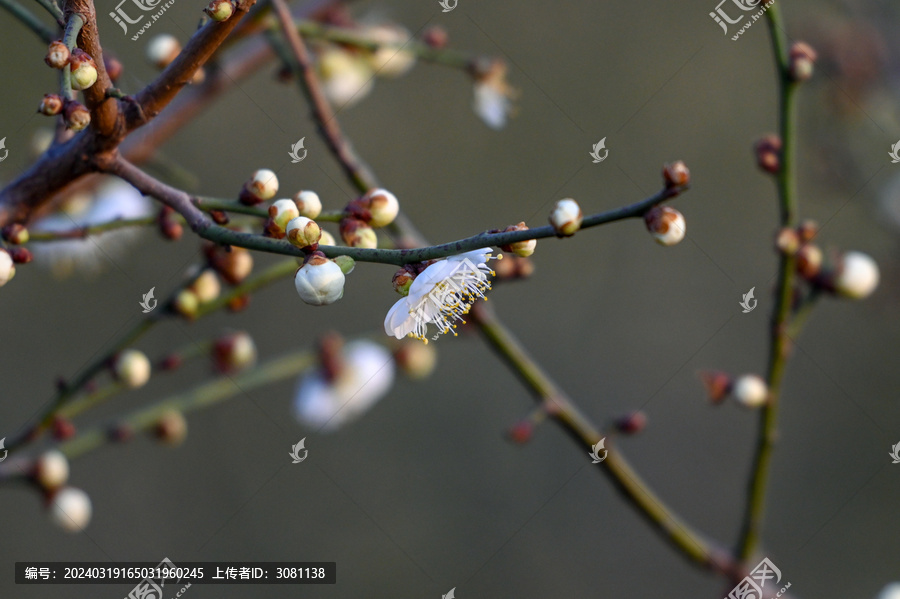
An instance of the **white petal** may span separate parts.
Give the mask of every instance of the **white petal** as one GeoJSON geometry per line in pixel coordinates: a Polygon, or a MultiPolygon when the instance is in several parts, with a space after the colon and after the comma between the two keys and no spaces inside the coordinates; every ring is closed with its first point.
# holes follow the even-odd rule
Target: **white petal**
{"type": "Polygon", "coordinates": [[[510,102],[508,97],[499,92],[495,87],[487,84],[475,84],[474,89],[475,97],[473,107],[475,112],[483,122],[493,129],[498,130],[505,126],[510,106],[510,102]]]}

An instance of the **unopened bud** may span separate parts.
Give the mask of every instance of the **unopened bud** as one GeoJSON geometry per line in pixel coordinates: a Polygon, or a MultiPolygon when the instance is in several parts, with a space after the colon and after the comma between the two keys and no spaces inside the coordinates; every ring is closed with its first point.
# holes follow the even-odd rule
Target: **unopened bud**
{"type": "Polygon", "coordinates": [[[137,388],[146,384],[150,377],[151,371],[151,365],[149,360],[144,353],[133,349],[122,351],[114,360],[112,370],[114,377],[129,388],[137,388]]]}
{"type": "Polygon", "coordinates": [[[644,216],[645,223],[648,230],[657,242],[665,246],[672,246],[682,241],[685,236],[686,228],[686,223],[682,214],[676,209],[666,206],[657,206],[647,211],[644,216]]]}
{"type": "Polygon", "coordinates": [[[90,124],[91,120],[90,113],[86,107],[77,101],[69,101],[65,102],[64,113],[67,128],[73,131],[80,131],[84,129],[90,124]]]}
{"type": "Polygon", "coordinates": [[[533,435],[535,427],[535,423],[529,419],[524,419],[511,426],[507,433],[510,440],[518,444],[524,444],[530,441],[533,435]]]}
{"type": "Polygon", "coordinates": [[[17,245],[26,243],[29,239],[29,233],[27,228],[23,225],[19,223],[13,223],[3,228],[1,234],[3,239],[9,243],[17,245]]]}
{"type": "Polygon", "coordinates": [[[549,219],[550,224],[552,225],[558,236],[571,236],[580,228],[583,220],[583,215],[579,205],[572,199],[568,198],[556,202],[551,212],[549,219]]]}
{"type": "Polygon", "coordinates": [[[173,36],[168,34],[162,34],[154,37],[147,46],[146,53],[148,60],[158,68],[163,69],[175,59],[179,54],[181,50],[181,46],[177,39],[173,36]]]}
{"type": "Polygon", "coordinates": [[[312,254],[305,264],[295,274],[295,287],[302,300],[307,304],[319,306],[334,303],[342,297],[345,280],[345,276],[339,266],[319,253],[312,254]]]}
{"type": "Polygon", "coordinates": [[[763,170],[771,174],[777,174],[780,169],[782,143],[779,137],[775,135],[766,135],[755,143],[754,150],[756,157],[758,167],[763,170]]]}
{"type": "Polygon", "coordinates": [[[190,320],[194,319],[198,313],[199,305],[199,300],[196,294],[191,289],[184,289],[178,293],[173,302],[173,309],[179,314],[190,320]]]}
{"type": "Polygon", "coordinates": [[[39,106],[39,112],[47,116],[54,116],[59,114],[62,112],[64,104],[63,100],[58,94],[45,94],[39,106]]]}
{"type": "Polygon", "coordinates": [[[287,238],[292,244],[299,248],[305,248],[317,244],[321,236],[321,230],[316,222],[306,217],[298,216],[288,222],[285,230],[287,238]]]}
{"type": "Polygon", "coordinates": [[[70,57],[69,62],[71,69],[71,85],[73,90],[84,90],[90,88],[97,81],[98,73],[96,64],[92,57],[78,48],[75,48],[70,57]]]}
{"type": "Polygon", "coordinates": [[[46,64],[52,68],[62,69],[69,63],[70,53],[68,47],[60,40],[56,40],[49,44],[47,53],[44,60],[46,64]]]}
{"type": "Polygon", "coordinates": [[[384,189],[379,188],[370,191],[362,197],[362,205],[369,210],[371,217],[368,224],[373,227],[383,227],[393,222],[399,212],[399,204],[397,198],[390,192],[384,189]]]}
{"type": "Polygon", "coordinates": [[[213,301],[219,296],[221,289],[221,285],[214,270],[206,269],[200,274],[190,286],[189,289],[195,294],[197,299],[201,304],[213,301]]]}
{"type": "Polygon", "coordinates": [[[818,223],[812,220],[806,219],[799,224],[797,228],[797,233],[801,242],[806,243],[812,241],[818,233],[819,228],[818,223]]]}
{"type": "Polygon", "coordinates": [[[318,217],[322,210],[322,204],[318,194],[312,191],[300,191],[293,196],[293,200],[299,212],[298,216],[304,216],[311,219],[318,217]]]}
{"type": "Polygon", "coordinates": [[[808,243],[802,245],[798,250],[795,256],[796,262],[796,270],[801,276],[807,279],[812,279],[816,277],[821,270],[823,259],[823,253],[819,247],[813,244],[808,243]]]}
{"type": "Polygon", "coordinates": [[[64,454],[57,450],[52,449],[45,452],[38,457],[35,463],[34,470],[34,480],[44,489],[50,491],[63,486],[67,481],[69,477],[69,463],[64,454]]]}
{"type": "Polygon", "coordinates": [[[13,262],[17,264],[25,264],[30,263],[33,259],[33,254],[27,248],[21,247],[13,247],[8,250],[13,262]]]}
{"type": "MultiPolygon", "coordinates": [[[[502,245],[501,249],[514,253],[521,257],[526,257],[531,256],[534,252],[536,247],[537,241],[536,239],[532,239],[528,240],[520,241],[502,245]]],[[[521,222],[517,225],[512,225],[505,228],[502,232],[507,232],[527,230],[530,228],[523,222],[521,222]]]]}
{"type": "Polygon", "coordinates": [[[756,408],[766,403],[769,394],[767,385],[761,377],[751,374],[738,377],[733,383],[731,393],[735,400],[744,407],[751,408],[756,408]]]}
{"type": "Polygon", "coordinates": [[[14,262],[9,252],[4,249],[0,248],[0,287],[1,287],[10,281],[15,275],[16,269],[14,265],[14,262]]]}
{"type": "Polygon", "coordinates": [[[79,532],[85,529],[90,521],[92,513],[92,505],[89,497],[83,490],[72,487],[65,487],[53,494],[49,506],[49,513],[53,522],[68,532],[79,532]]]}
{"type": "Polygon", "coordinates": [[[791,46],[789,54],[789,73],[792,80],[796,82],[806,81],[812,77],[815,62],[817,58],[817,53],[809,45],[804,42],[796,42],[791,46]]]}
{"type": "Polygon", "coordinates": [[[232,285],[236,285],[242,282],[252,272],[253,266],[253,259],[251,253],[245,248],[235,246],[231,246],[229,251],[224,248],[216,248],[212,253],[210,260],[210,264],[220,275],[226,282],[232,285]]]}
{"type": "Polygon", "coordinates": [[[797,253],[801,245],[800,237],[795,229],[786,227],[780,230],[776,237],[776,249],[780,252],[787,255],[793,255],[797,253]]]}
{"type": "Polygon", "coordinates": [[[449,36],[447,32],[443,27],[437,25],[427,28],[422,35],[422,40],[425,44],[434,49],[440,49],[445,48],[449,40],[449,36]]]}
{"type": "Polygon", "coordinates": [[[837,267],[833,282],[833,286],[836,292],[851,299],[862,299],[871,295],[878,286],[880,275],[878,265],[871,257],[864,253],[856,251],[850,251],[843,254],[837,267]]]}
{"type": "Polygon", "coordinates": [[[153,429],[154,435],[161,443],[171,446],[175,446],[179,445],[185,440],[188,430],[187,422],[182,412],[175,409],[168,409],[160,415],[153,429]]]}
{"type": "Polygon", "coordinates": [[[437,362],[437,353],[433,344],[426,344],[415,341],[403,340],[394,352],[394,359],[399,368],[410,378],[416,380],[420,380],[428,377],[435,369],[437,362]]]}
{"type": "Polygon", "coordinates": [[[642,411],[635,411],[620,417],[616,419],[614,424],[617,430],[625,434],[635,434],[640,432],[646,427],[647,419],[646,414],[642,411]]]}
{"type": "Polygon", "coordinates": [[[240,198],[241,202],[248,205],[254,205],[266,200],[273,198],[278,191],[279,185],[278,179],[275,173],[269,169],[260,169],[255,171],[250,180],[245,183],[240,198]]]}
{"type": "Polygon", "coordinates": [[[336,241],[333,235],[329,232],[323,229],[321,232],[321,236],[319,240],[319,245],[324,245],[333,246],[337,245],[336,241]]]}
{"type": "Polygon", "coordinates": [[[114,83],[120,78],[123,71],[123,66],[120,60],[105,52],[103,56],[104,67],[110,80],[114,83]]]}
{"type": "Polygon", "coordinates": [[[251,365],[256,361],[257,353],[256,347],[251,336],[245,332],[241,331],[228,334],[216,340],[213,349],[214,364],[217,371],[224,373],[235,372],[251,365]]]}
{"type": "Polygon", "coordinates": [[[274,202],[269,206],[268,211],[269,216],[277,229],[284,233],[289,222],[295,218],[301,216],[296,203],[291,199],[281,199],[274,202]]]}
{"type": "Polygon", "coordinates": [[[231,17],[235,10],[235,6],[232,0],[212,0],[204,10],[211,19],[220,22],[225,21],[231,17]]]}
{"type": "Polygon", "coordinates": [[[663,170],[663,177],[666,188],[682,187],[690,183],[690,172],[683,161],[680,160],[664,165],[663,170]]]}
{"type": "Polygon", "coordinates": [[[52,434],[55,439],[61,441],[67,440],[75,436],[76,432],[77,432],[75,427],[71,420],[61,416],[55,416],[52,425],[52,434]]]}
{"type": "Polygon", "coordinates": [[[394,274],[392,280],[392,284],[395,291],[402,296],[407,296],[410,288],[415,278],[413,274],[406,269],[401,269],[394,274]]]}
{"type": "Polygon", "coordinates": [[[721,403],[731,390],[732,384],[732,378],[726,373],[718,371],[705,371],[700,373],[700,377],[707,391],[708,396],[711,402],[715,404],[721,403]]]}
{"type": "Polygon", "coordinates": [[[351,247],[366,248],[377,248],[377,236],[374,230],[369,225],[362,221],[354,218],[343,218],[340,223],[340,232],[344,243],[351,247]]]}

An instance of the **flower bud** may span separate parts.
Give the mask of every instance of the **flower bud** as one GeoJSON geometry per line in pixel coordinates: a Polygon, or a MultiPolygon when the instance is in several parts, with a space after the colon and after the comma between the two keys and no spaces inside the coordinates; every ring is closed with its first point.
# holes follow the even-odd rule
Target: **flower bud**
{"type": "Polygon", "coordinates": [[[799,249],[801,244],[800,237],[795,229],[787,227],[780,230],[777,235],[775,245],[777,250],[782,253],[788,255],[795,255],[799,249]]]}
{"type": "Polygon", "coordinates": [[[364,58],[343,49],[334,48],[325,50],[319,54],[317,67],[322,83],[322,90],[329,102],[339,108],[346,108],[358,102],[370,93],[373,86],[374,77],[370,67],[364,58]]]}
{"type": "Polygon", "coordinates": [[[663,170],[663,177],[666,188],[671,188],[682,187],[690,183],[690,172],[683,161],[680,160],[664,165],[663,170]]]}
{"type": "Polygon", "coordinates": [[[409,42],[411,35],[405,28],[395,25],[375,25],[366,31],[368,38],[381,44],[377,49],[367,55],[369,64],[377,75],[390,78],[396,78],[406,73],[415,65],[416,57],[412,52],[402,48],[409,42]]]}
{"type": "Polygon", "coordinates": [[[180,222],[175,219],[175,210],[168,206],[164,206],[160,211],[157,218],[157,224],[162,235],[167,239],[173,241],[178,241],[183,234],[183,228],[180,222]]]}
{"type": "Polygon", "coordinates": [[[316,245],[321,237],[321,230],[316,222],[306,217],[298,216],[288,222],[285,230],[287,238],[292,244],[299,248],[304,248],[316,245]]]}
{"type": "Polygon", "coordinates": [[[317,252],[309,257],[306,263],[295,274],[295,287],[302,300],[306,303],[312,305],[325,305],[333,303],[342,297],[345,280],[345,275],[337,264],[317,252]]]}
{"type": "Polygon", "coordinates": [[[55,439],[61,441],[67,440],[75,436],[77,430],[71,420],[61,416],[55,416],[52,425],[52,434],[55,439]]]}
{"type": "Polygon", "coordinates": [[[549,218],[550,225],[552,225],[558,236],[571,236],[580,228],[583,220],[583,215],[579,205],[572,199],[568,198],[556,202],[549,218]]]}
{"type": "Polygon", "coordinates": [[[254,205],[274,197],[278,190],[279,186],[278,178],[274,172],[269,169],[260,169],[255,171],[250,180],[245,183],[239,200],[246,205],[254,205]]]}
{"type": "Polygon", "coordinates": [[[617,430],[625,434],[635,434],[640,432],[646,427],[647,419],[646,414],[642,411],[635,411],[620,417],[615,420],[614,425],[617,430]]]}
{"type": "Polygon", "coordinates": [[[780,162],[782,143],[778,136],[769,134],[763,137],[756,142],[754,148],[758,167],[763,170],[771,174],[777,174],[780,169],[780,162]]]}
{"type": "Polygon", "coordinates": [[[123,65],[119,60],[108,53],[105,52],[103,56],[104,67],[110,80],[114,83],[118,81],[123,71],[123,65]]]}
{"type": "Polygon", "coordinates": [[[210,256],[210,266],[215,269],[228,284],[235,285],[239,284],[252,272],[253,264],[253,258],[249,251],[245,248],[230,245],[229,249],[220,247],[213,250],[210,256]]]}
{"type": "Polygon", "coordinates": [[[819,247],[813,244],[806,243],[802,245],[798,250],[795,256],[797,272],[803,277],[807,279],[814,279],[820,272],[823,260],[823,253],[819,247]]]}
{"type": "Polygon", "coordinates": [[[96,64],[92,57],[82,50],[75,48],[72,53],[69,62],[71,69],[71,85],[73,90],[84,90],[90,88],[97,81],[98,73],[96,64]]]}
{"type": "Polygon", "coordinates": [[[394,359],[399,368],[410,378],[414,380],[420,380],[426,378],[434,371],[437,361],[437,354],[433,344],[426,344],[411,340],[402,340],[394,353],[394,359]]]}
{"type": "Polygon", "coordinates": [[[49,505],[49,513],[53,522],[68,532],[79,532],[85,529],[90,521],[92,513],[92,506],[89,496],[80,489],[72,487],[65,487],[54,493],[49,505]]]}
{"type": "Polygon", "coordinates": [[[796,42],[791,46],[789,54],[789,74],[792,80],[796,82],[802,82],[811,78],[814,70],[814,64],[817,58],[817,54],[809,45],[804,42],[796,42]]]}
{"type": "Polygon", "coordinates": [[[253,364],[256,360],[257,352],[253,339],[248,333],[241,331],[228,334],[216,340],[213,349],[213,357],[216,370],[222,373],[228,373],[235,372],[253,364]]]}
{"type": "Polygon", "coordinates": [[[151,371],[151,365],[149,360],[144,353],[134,349],[130,349],[122,352],[114,359],[112,371],[115,378],[129,388],[138,388],[146,384],[150,377],[151,371]]]}
{"type": "Polygon", "coordinates": [[[161,414],[154,427],[153,432],[155,437],[162,443],[171,446],[175,446],[179,445],[185,440],[188,430],[187,422],[182,412],[175,409],[168,409],[161,414]]]}
{"type": "Polygon", "coordinates": [[[63,69],[68,63],[69,65],[70,53],[68,47],[60,40],[56,40],[49,44],[47,53],[44,60],[46,64],[52,68],[63,69]]]}
{"type": "Polygon", "coordinates": [[[325,230],[321,230],[321,236],[319,240],[319,245],[324,245],[333,246],[337,245],[336,241],[332,234],[325,230]]]}
{"type": "Polygon", "coordinates": [[[406,269],[400,269],[392,276],[392,284],[395,291],[402,296],[408,296],[409,290],[415,278],[415,277],[411,272],[406,269]]]}
{"type": "Polygon", "coordinates": [[[804,243],[812,241],[818,233],[819,228],[818,223],[809,219],[805,219],[797,226],[797,233],[800,240],[804,243]]]}
{"type": "Polygon", "coordinates": [[[647,213],[643,216],[648,230],[658,243],[665,246],[671,246],[676,244],[683,240],[686,230],[686,223],[682,214],[676,209],[666,206],[657,206],[647,211],[647,213]]]}
{"type": "Polygon", "coordinates": [[[64,115],[67,127],[73,131],[80,131],[84,129],[90,124],[91,120],[90,113],[86,107],[77,101],[67,101],[64,107],[64,115]]]}
{"type": "Polygon", "coordinates": [[[869,296],[876,289],[880,277],[878,265],[871,257],[864,253],[855,250],[844,253],[837,268],[833,283],[834,290],[843,296],[853,299],[862,299],[869,296]]]}
{"type": "Polygon", "coordinates": [[[251,298],[251,294],[243,294],[232,298],[228,302],[227,307],[230,312],[239,312],[245,309],[249,306],[251,298]]]}
{"type": "MultiPolygon", "coordinates": [[[[537,241],[536,239],[526,240],[500,246],[505,251],[512,252],[521,257],[527,257],[533,254],[535,250],[537,241]]],[[[512,225],[505,228],[502,232],[520,231],[529,229],[524,222],[521,222],[517,225],[512,225]]]]}
{"type": "Polygon", "coordinates": [[[533,435],[535,428],[535,423],[530,419],[523,419],[515,424],[508,430],[507,434],[510,440],[518,444],[524,444],[530,441],[533,435]]]}
{"type": "Polygon", "coordinates": [[[47,116],[54,116],[61,113],[64,105],[63,100],[58,94],[45,94],[39,106],[38,112],[39,112],[47,116]]]}
{"type": "Polygon", "coordinates": [[[765,382],[760,376],[749,374],[738,377],[733,383],[731,391],[732,395],[737,402],[743,406],[749,408],[755,408],[763,405],[767,401],[769,392],[765,382]]]}
{"type": "Polygon", "coordinates": [[[178,293],[173,302],[173,309],[179,314],[192,321],[197,315],[200,303],[197,295],[191,289],[184,289],[178,293]]]}
{"type": "Polygon", "coordinates": [[[189,287],[190,291],[194,293],[199,303],[205,303],[213,301],[219,296],[221,289],[221,285],[214,271],[206,268],[189,287]]]}
{"type": "Polygon", "coordinates": [[[163,69],[175,59],[179,54],[181,50],[181,46],[177,39],[173,36],[168,34],[161,34],[154,37],[149,43],[146,48],[146,58],[159,69],[163,69]]]}
{"type": "Polygon", "coordinates": [[[27,228],[23,225],[19,223],[13,223],[3,228],[0,234],[4,240],[12,244],[18,245],[26,243],[29,239],[29,233],[27,228]]]}
{"type": "Polygon", "coordinates": [[[372,227],[383,227],[393,222],[399,212],[399,204],[397,198],[390,192],[384,189],[379,188],[370,191],[365,194],[362,199],[362,205],[369,210],[371,217],[368,224],[372,227]]]}
{"type": "Polygon", "coordinates": [[[299,212],[299,216],[304,216],[311,219],[315,219],[321,213],[322,207],[321,201],[318,195],[312,191],[300,191],[293,196],[293,200],[299,212]]]}
{"type": "Polygon", "coordinates": [[[25,264],[29,263],[33,260],[33,256],[30,250],[26,248],[22,247],[15,247],[9,249],[10,255],[14,263],[19,264],[25,264]]]}
{"type": "Polygon", "coordinates": [[[277,230],[284,232],[289,222],[300,215],[297,205],[292,199],[281,199],[274,202],[268,209],[268,213],[277,230]]]}
{"type": "Polygon", "coordinates": [[[707,391],[708,396],[711,402],[715,404],[721,403],[731,390],[732,386],[732,378],[726,373],[718,371],[705,371],[700,373],[700,377],[707,391]]]}
{"type": "Polygon", "coordinates": [[[211,0],[211,1],[204,10],[211,19],[218,22],[223,22],[230,18],[234,12],[235,6],[232,0],[211,0]]]}
{"type": "Polygon", "coordinates": [[[436,49],[441,49],[447,46],[449,39],[447,31],[442,26],[437,25],[427,28],[422,34],[422,41],[431,48],[436,49]]]}
{"type": "Polygon", "coordinates": [[[69,463],[64,454],[57,450],[52,449],[45,452],[36,460],[34,468],[34,480],[44,489],[49,491],[63,486],[69,478],[69,463]]]}
{"type": "Polygon", "coordinates": [[[10,281],[14,276],[16,271],[12,257],[5,249],[0,248],[0,287],[1,287],[10,281]]]}
{"type": "Polygon", "coordinates": [[[359,219],[351,218],[343,218],[340,223],[340,233],[344,243],[351,247],[368,248],[377,248],[377,236],[374,230],[367,224],[359,219]]]}

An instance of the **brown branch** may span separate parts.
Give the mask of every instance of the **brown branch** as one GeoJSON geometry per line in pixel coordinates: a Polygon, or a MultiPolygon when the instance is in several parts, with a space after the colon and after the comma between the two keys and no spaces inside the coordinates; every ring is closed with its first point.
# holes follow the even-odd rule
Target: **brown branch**
{"type": "Polygon", "coordinates": [[[91,128],[98,132],[101,136],[108,137],[115,136],[117,128],[121,127],[119,120],[120,113],[118,103],[115,99],[106,97],[106,92],[113,85],[105,69],[96,18],[96,13],[92,0],[67,0],[64,4],[64,12],[66,20],[70,19],[72,15],[78,14],[83,18],[84,22],[79,35],[79,47],[94,59],[98,75],[97,80],[91,87],[83,91],[86,105],[91,110],[91,128]]]}

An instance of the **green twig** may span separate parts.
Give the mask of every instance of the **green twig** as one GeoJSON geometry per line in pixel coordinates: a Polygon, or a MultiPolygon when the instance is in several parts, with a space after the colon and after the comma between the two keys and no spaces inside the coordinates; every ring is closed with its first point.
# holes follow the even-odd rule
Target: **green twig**
{"type": "Polygon", "coordinates": [[[38,3],[50,13],[61,28],[65,28],[66,25],[64,13],[59,6],[54,0],[37,0],[38,3]]]}
{"type": "Polygon", "coordinates": [[[4,8],[33,32],[44,42],[48,44],[58,38],[58,34],[49,28],[32,13],[27,9],[14,0],[0,0],[0,7],[4,8]]]}
{"type": "Polygon", "coordinates": [[[83,239],[88,237],[122,228],[146,226],[154,225],[157,221],[156,217],[141,217],[143,218],[125,219],[117,219],[91,226],[79,227],[64,231],[58,231],[50,232],[38,231],[29,233],[29,242],[50,242],[68,239],[83,239]]]}

